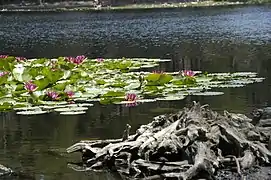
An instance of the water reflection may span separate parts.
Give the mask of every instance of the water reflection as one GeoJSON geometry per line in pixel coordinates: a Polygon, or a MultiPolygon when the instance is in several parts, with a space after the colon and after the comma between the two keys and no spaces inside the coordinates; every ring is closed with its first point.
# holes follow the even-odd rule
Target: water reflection
{"type": "Polygon", "coordinates": [[[84,54],[95,57],[149,57],[172,58],[172,62],[162,64],[155,70],[170,71],[177,71],[185,69],[201,70],[211,72],[256,71],[261,76],[268,77],[263,83],[251,85],[244,88],[216,89],[225,92],[224,96],[212,97],[187,97],[184,101],[145,103],[135,107],[116,106],[118,105],[102,106],[96,103],[85,115],[75,116],[61,116],[57,114],[42,115],[31,117],[18,116],[14,113],[0,113],[0,162],[13,168],[22,170],[34,176],[38,179],[109,179],[119,179],[119,177],[109,173],[79,173],[67,168],[67,162],[71,160],[78,160],[79,156],[73,155],[68,158],[63,153],[66,147],[81,139],[95,139],[118,138],[122,136],[122,132],[127,122],[131,124],[133,133],[142,124],[150,122],[153,116],[177,111],[194,100],[209,104],[214,109],[220,111],[225,109],[237,112],[246,113],[250,112],[252,108],[270,105],[271,65],[271,21],[271,12],[269,6],[251,6],[251,7],[191,9],[139,12],[99,13],[19,13],[12,14],[6,13],[0,15],[0,52],[14,55],[30,57],[53,57],[63,55],[75,55],[84,54]],[[47,149],[54,149],[53,153],[47,149]]]}

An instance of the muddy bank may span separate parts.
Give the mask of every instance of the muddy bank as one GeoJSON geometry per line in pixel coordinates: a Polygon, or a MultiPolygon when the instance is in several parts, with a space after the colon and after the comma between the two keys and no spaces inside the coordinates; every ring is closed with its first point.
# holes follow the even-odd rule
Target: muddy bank
{"type": "Polygon", "coordinates": [[[241,2],[222,2],[206,1],[172,2],[144,2],[133,0],[130,2],[123,2],[119,1],[117,2],[113,0],[100,1],[90,1],[68,2],[70,1],[64,2],[49,3],[37,4],[14,4],[4,5],[0,6],[0,12],[7,12],[22,11],[26,12],[41,11],[107,11],[114,10],[112,11],[121,10],[146,9],[171,9],[176,8],[197,7],[201,7],[224,6],[231,6],[244,5],[247,3],[241,2]]]}

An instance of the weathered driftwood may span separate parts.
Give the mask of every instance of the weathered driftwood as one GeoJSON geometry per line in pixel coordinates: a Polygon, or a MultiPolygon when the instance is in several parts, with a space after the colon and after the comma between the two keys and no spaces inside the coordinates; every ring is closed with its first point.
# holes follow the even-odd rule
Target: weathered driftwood
{"type": "Polygon", "coordinates": [[[3,176],[12,174],[13,172],[11,169],[0,164],[0,177],[3,176]]]}
{"type": "Polygon", "coordinates": [[[10,168],[4,166],[0,164],[0,179],[11,180],[17,179],[26,180],[32,180],[36,179],[33,175],[20,171],[16,171],[16,172],[14,171],[10,168]]]}
{"type": "Polygon", "coordinates": [[[122,139],[87,141],[81,141],[66,149],[68,153],[80,151],[83,157],[83,166],[69,165],[77,171],[97,170],[101,170],[106,167],[112,170],[118,171],[123,177],[132,178],[142,178],[147,179],[168,178],[172,177],[185,180],[198,178],[211,179],[215,179],[215,174],[217,170],[225,168],[231,168],[236,170],[241,179],[245,179],[242,172],[256,164],[263,165],[270,164],[271,158],[271,153],[267,146],[270,135],[270,131],[264,131],[266,127],[259,127],[252,124],[253,121],[244,115],[230,113],[226,111],[221,115],[214,111],[210,110],[208,106],[201,106],[197,102],[190,108],[185,108],[176,114],[156,116],[152,122],[142,126],[137,130],[135,134],[122,139]]]}

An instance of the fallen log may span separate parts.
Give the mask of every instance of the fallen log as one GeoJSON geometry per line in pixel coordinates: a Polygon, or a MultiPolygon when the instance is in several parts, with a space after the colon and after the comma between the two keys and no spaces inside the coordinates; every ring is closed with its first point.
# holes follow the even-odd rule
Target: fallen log
{"type": "MultiPolygon", "coordinates": [[[[82,166],[69,164],[72,168],[82,171],[86,171],[91,170],[95,171],[104,169],[105,167],[118,172],[124,177],[129,178],[142,178],[146,179],[165,178],[177,178],[185,180],[201,178],[206,179],[215,179],[215,175],[217,171],[225,168],[230,169],[235,169],[241,179],[245,179],[243,172],[255,165],[271,165],[271,153],[268,144],[271,132],[267,130],[264,132],[265,126],[259,127],[253,124],[255,121],[241,114],[236,114],[225,111],[223,115],[213,111],[206,105],[202,106],[198,103],[194,103],[191,108],[186,108],[175,114],[156,116],[152,122],[139,128],[134,135],[129,135],[129,129],[125,130],[124,138],[111,140],[81,141],[66,149],[68,153],[81,152],[83,159],[82,166]]],[[[131,128],[128,124],[126,128],[131,128]]]]}

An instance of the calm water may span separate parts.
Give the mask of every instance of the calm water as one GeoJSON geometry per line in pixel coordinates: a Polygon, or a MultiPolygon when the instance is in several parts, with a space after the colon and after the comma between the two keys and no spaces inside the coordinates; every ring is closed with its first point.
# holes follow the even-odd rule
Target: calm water
{"type": "Polygon", "coordinates": [[[161,64],[160,70],[177,71],[185,68],[213,72],[242,71],[257,71],[259,75],[267,78],[263,83],[251,85],[244,88],[224,89],[225,95],[217,97],[190,97],[180,102],[160,102],[144,104],[133,108],[127,108],[115,105],[105,106],[96,105],[90,109],[86,115],[72,117],[62,116],[55,114],[27,117],[18,116],[13,113],[1,113],[0,120],[0,163],[16,169],[24,171],[40,179],[48,180],[55,179],[59,180],[114,179],[120,179],[108,173],[79,173],[67,168],[67,162],[72,159],[54,155],[53,150],[64,151],[66,147],[81,139],[99,139],[120,137],[126,123],[130,123],[134,131],[140,124],[145,124],[152,120],[152,117],[162,113],[174,112],[195,100],[210,104],[216,110],[230,110],[234,112],[248,113],[255,107],[271,106],[271,79],[271,6],[250,6],[250,7],[212,8],[201,8],[193,9],[104,13],[73,12],[63,13],[0,13],[0,54],[9,54],[30,57],[51,57],[84,54],[91,57],[139,57],[172,58],[173,62],[161,64]]]}

